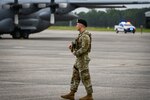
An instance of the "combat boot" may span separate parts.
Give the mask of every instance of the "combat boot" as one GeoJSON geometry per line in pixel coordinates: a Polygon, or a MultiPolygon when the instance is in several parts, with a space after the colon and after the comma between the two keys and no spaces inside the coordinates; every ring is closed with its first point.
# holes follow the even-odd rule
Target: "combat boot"
{"type": "Polygon", "coordinates": [[[87,94],[87,95],[79,99],[80,100],[93,100],[92,94],[87,94]]]}
{"type": "Polygon", "coordinates": [[[74,100],[75,100],[74,97],[75,93],[76,92],[72,91],[71,92],[65,95],[60,96],[65,99],[74,100]]]}

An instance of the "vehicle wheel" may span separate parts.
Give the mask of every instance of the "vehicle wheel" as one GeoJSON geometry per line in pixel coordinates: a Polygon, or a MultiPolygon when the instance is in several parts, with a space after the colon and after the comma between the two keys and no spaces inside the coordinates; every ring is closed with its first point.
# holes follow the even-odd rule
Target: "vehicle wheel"
{"type": "Polygon", "coordinates": [[[28,39],[29,38],[29,34],[27,33],[23,33],[22,36],[24,39],[28,39]]]}
{"type": "Polygon", "coordinates": [[[133,34],[135,34],[135,30],[133,30],[133,34]]]}
{"type": "Polygon", "coordinates": [[[17,31],[13,34],[12,35],[13,39],[20,39],[21,37],[21,33],[18,31],[17,31]]]}
{"type": "Polygon", "coordinates": [[[124,31],[125,35],[127,32],[125,29],[124,31]]]}
{"type": "Polygon", "coordinates": [[[116,32],[118,35],[119,32],[116,28],[116,32]]]}

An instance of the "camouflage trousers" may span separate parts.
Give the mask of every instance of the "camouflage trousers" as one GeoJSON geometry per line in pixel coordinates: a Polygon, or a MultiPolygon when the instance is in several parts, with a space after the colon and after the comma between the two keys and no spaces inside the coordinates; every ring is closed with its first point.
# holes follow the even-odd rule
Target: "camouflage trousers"
{"type": "Polygon", "coordinates": [[[80,79],[85,87],[87,94],[89,94],[93,93],[93,92],[90,76],[88,64],[89,66],[89,63],[90,59],[86,56],[79,58],[77,58],[75,63],[73,67],[73,72],[71,82],[71,91],[75,91],[76,92],[80,83],[80,79]]]}

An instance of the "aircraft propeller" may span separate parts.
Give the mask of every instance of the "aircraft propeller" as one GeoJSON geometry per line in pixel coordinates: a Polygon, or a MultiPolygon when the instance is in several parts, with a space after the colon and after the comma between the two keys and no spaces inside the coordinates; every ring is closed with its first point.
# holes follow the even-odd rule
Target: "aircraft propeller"
{"type": "Polygon", "coordinates": [[[14,22],[17,26],[19,23],[19,15],[18,17],[19,9],[18,0],[14,0],[14,6],[13,6],[15,10],[14,22]]]}
{"type": "Polygon", "coordinates": [[[13,12],[14,10],[14,22],[17,26],[19,23],[19,10],[22,8],[30,8],[31,6],[31,4],[27,3],[23,4],[19,4],[18,1],[19,0],[13,0],[15,1],[7,4],[2,4],[0,5],[0,9],[12,9],[13,12]]]}
{"type": "Polygon", "coordinates": [[[50,24],[54,24],[55,22],[55,15],[54,14],[56,10],[57,4],[56,5],[54,0],[50,0],[50,12],[51,10],[50,19],[50,24]]]}
{"type": "Polygon", "coordinates": [[[50,24],[54,24],[55,22],[55,14],[54,13],[56,12],[56,8],[66,8],[67,7],[67,3],[61,3],[57,4],[56,5],[55,0],[50,0],[50,5],[49,5],[51,13],[50,16],[50,24]]]}
{"type": "MultiPolygon", "coordinates": [[[[0,10],[1,8],[6,9],[13,9],[14,13],[14,24],[17,25],[19,24],[19,10],[22,8],[29,8],[33,6],[34,6],[34,5],[26,3],[24,4],[20,4],[19,5],[18,0],[14,0],[14,2],[12,3],[1,5],[0,6],[0,10]]],[[[41,8],[49,7],[50,9],[50,24],[54,24],[55,22],[55,13],[57,8],[66,8],[67,6],[67,4],[65,3],[58,3],[60,4],[55,3],[55,0],[50,0],[50,3],[48,5],[44,4],[40,3],[42,4],[38,4],[38,6],[36,7],[41,8]]]]}
{"type": "Polygon", "coordinates": [[[49,17],[50,21],[50,24],[54,24],[55,22],[55,14],[54,13],[56,12],[56,8],[60,7],[59,6],[59,4],[57,4],[56,5],[55,0],[50,0],[50,3],[48,5],[44,4],[38,4],[38,8],[44,8],[49,7],[50,9],[50,19],[49,17]]]}

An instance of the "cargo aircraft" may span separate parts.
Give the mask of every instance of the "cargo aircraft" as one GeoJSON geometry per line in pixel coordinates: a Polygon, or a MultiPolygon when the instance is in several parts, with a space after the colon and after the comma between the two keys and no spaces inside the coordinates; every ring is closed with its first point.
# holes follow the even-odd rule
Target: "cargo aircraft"
{"type": "Polygon", "coordinates": [[[0,0],[0,35],[4,34],[8,34],[12,35],[12,38],[16,39],[25,38],[23,39],[28,39],[30,34],[37,33],[42,31],[46,29],[50,26],[54,24],[55,24],[56,21],[67,21],[72,20],[77,18],[78,16],[71,12],[74,10],[80,7],[93,8],[119,8],[126,7],[123,5],[128,4],[150,4],[150,0],[0,0]]]}

